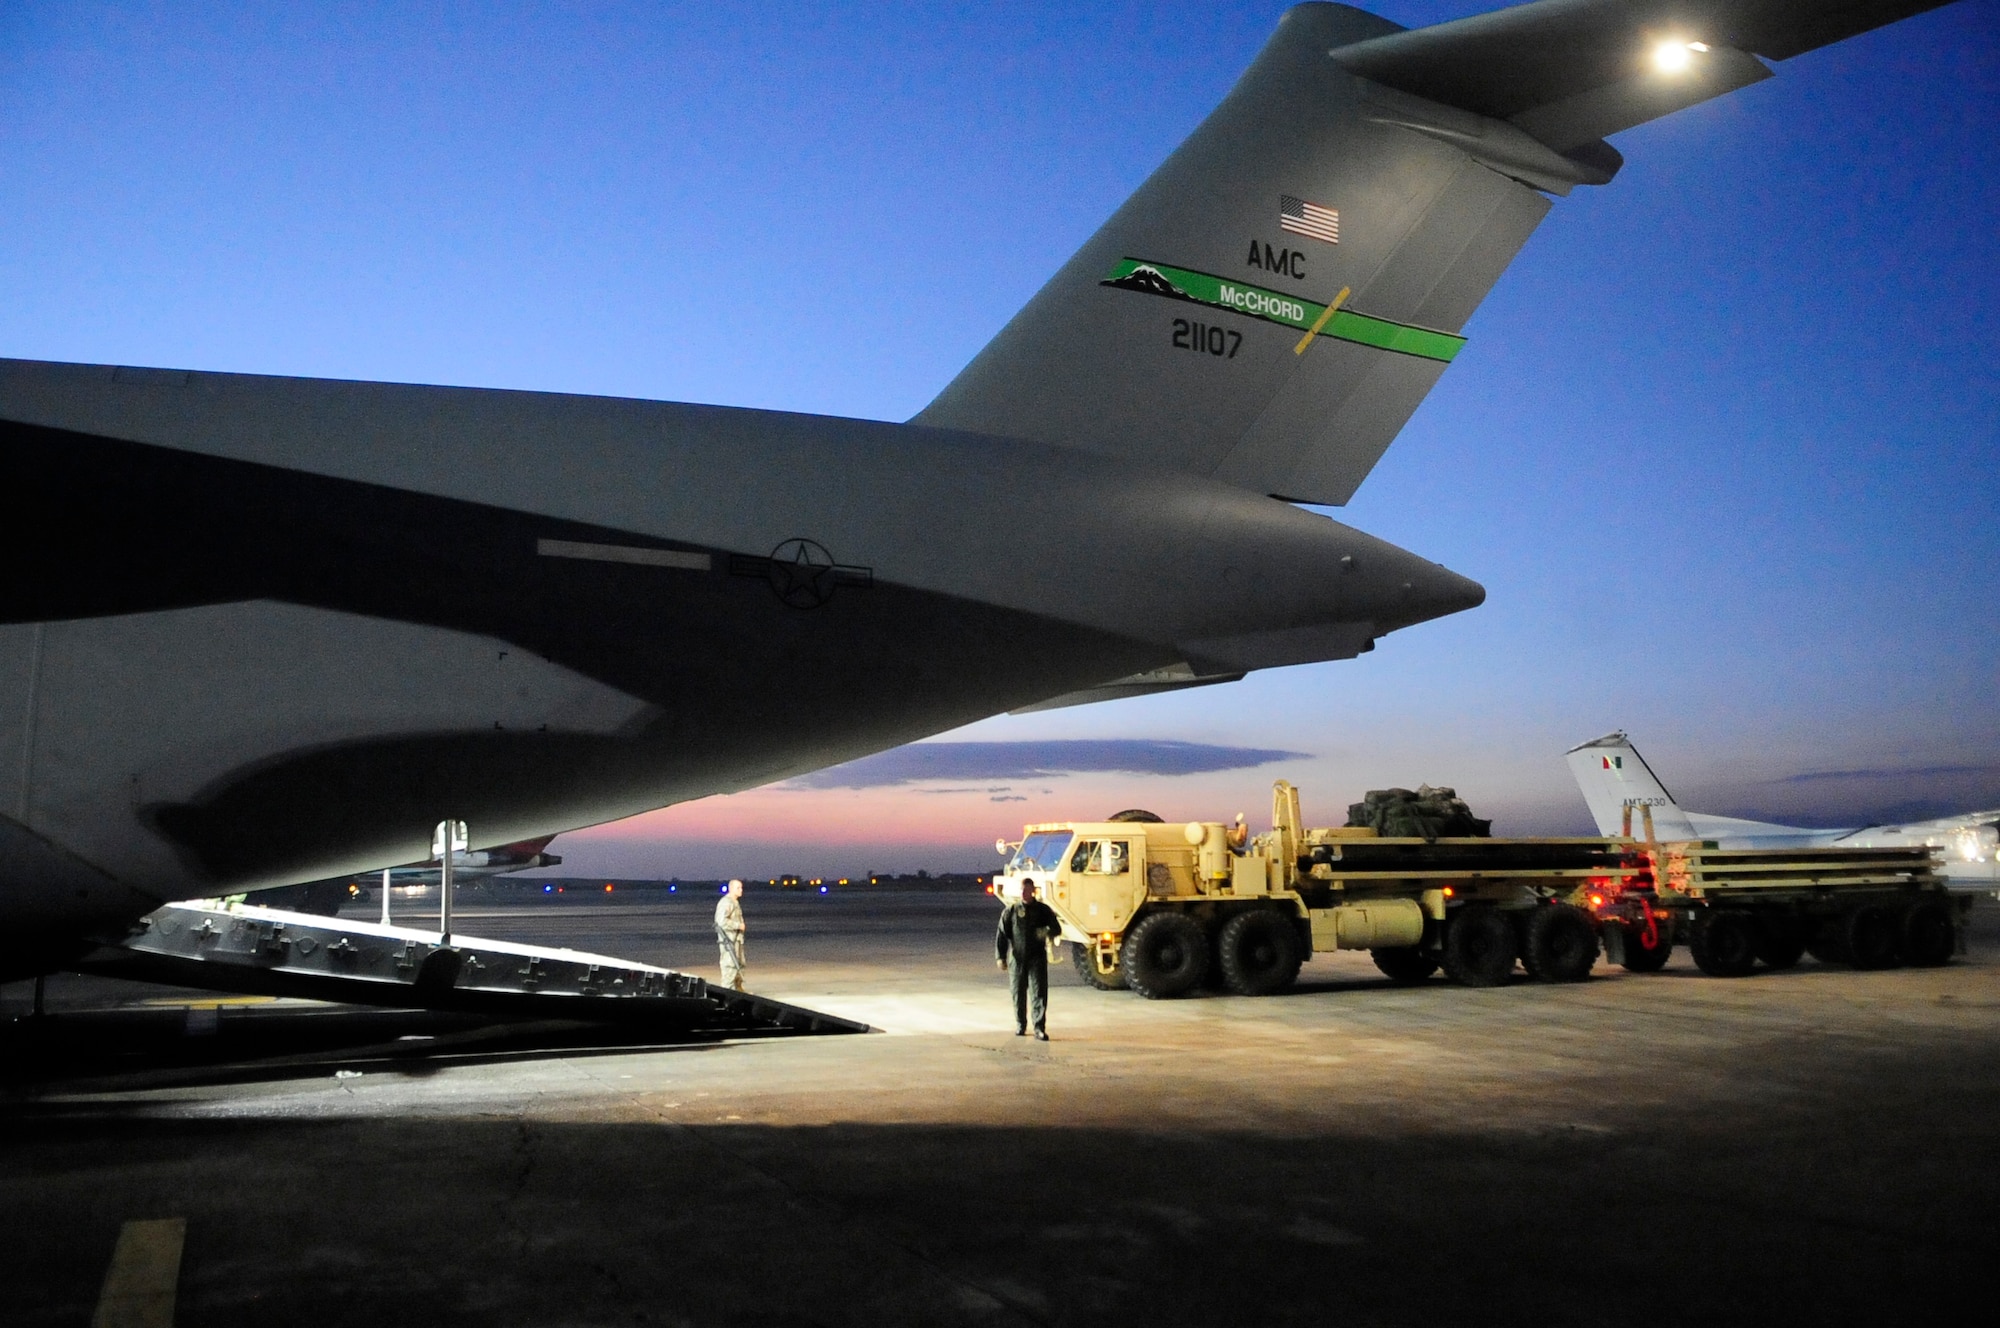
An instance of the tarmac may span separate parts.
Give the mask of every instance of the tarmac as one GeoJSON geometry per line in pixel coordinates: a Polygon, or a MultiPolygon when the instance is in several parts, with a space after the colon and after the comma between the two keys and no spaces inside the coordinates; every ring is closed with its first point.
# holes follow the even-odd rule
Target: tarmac
{"type": "MultiPolygon", "coordinates": [[[[0,1099],[0,1208],[10,1219],[0,1250],[1,1321],[24,1325],[86,1325],[118,1286],[149,1219],[185,1222],[176,1283],[168,1263],[163,1324],[508,1325],[1283,1324],[1902,1322],[1991,1299],[1985,1259],[2000,1226],[2000,909],[1977,913],[1970,955],[1945,969],[1864,973],[1814,964],[1730,982],[1702,977],[1680,951],[1664,974],[1638,977],[1604,965],[1584,985],[1390,988],[1363,954],[1316,958],[1292,994],[1158,1002],[1086,988],[1067,967],[1053,969],[1049,1044],[1017,1037],[992,951],[993,900],[938,892],[752,893],[746,899],[752,989],[876,1026],[872,1035],[594,1045],[556,1029],[498,1038],[444,1027],[285,1056],[285,1029],[309,1025],[305,1007],[252,1002],[267,1040],[257,1056],[86,1048],[58,1064],[10,1067],[0,1099]]],[[[571,895],[457,910],[461,932],[582,948],[713,975],[708,896],[571,895]]],[[[164,1008],[198,1044],[211,998],[70,977],[50,982],[50,1010],[164,1008]]],[[[25,1011],[27,987],[0,988],[6,1015],[25,1011]]]]}

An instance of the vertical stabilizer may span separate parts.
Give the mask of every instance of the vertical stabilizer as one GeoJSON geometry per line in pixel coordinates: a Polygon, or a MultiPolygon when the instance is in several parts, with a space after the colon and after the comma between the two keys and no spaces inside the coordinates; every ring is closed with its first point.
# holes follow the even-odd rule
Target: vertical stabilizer
{"type": "Polygon", "coordinates": [[[1632,808],[1630,834],[1644,838],[1645,812],[1650,809],[1655,838],[1663,841],[1686,840],[1698,837],[1695,828],[1621,730],[1571,749],[1566,758],[1601,835],[1624,834],[1626,808],[1632,808]]]}
{"type": "Polygon", "coordinates": [[[1412,31],[1344,4],[1298,4],[1226,99],[915,421],[1163,464],[1281,498],[1345,503],[1462,347],[1464,324],[1560,194],[1611,181],[1624,160],[1604,137],[1771,77],[1763,58],[1781,60],[1941,4],[1945,0],[1541,0],[1412,31]]]}
{"type": "Polygon", "coordinates": [[[1329,57],[1331,50],[1402,29],[1345,5],[1297,6],[1229,96],[914,422],[1032,440],[1158,463],[1285,498],[1344,503],[1460,349],[1459,330],[1551,206],[1543,194],[1604,177],[1503,122],[1441,105],[1356,76],[1329,57]]]}

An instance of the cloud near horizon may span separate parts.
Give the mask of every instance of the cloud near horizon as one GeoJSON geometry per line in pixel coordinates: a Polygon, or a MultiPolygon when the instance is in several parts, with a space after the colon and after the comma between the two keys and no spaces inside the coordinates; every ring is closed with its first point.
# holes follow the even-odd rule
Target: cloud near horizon
{"type": "MultiPolygon", "coordinates": [[[[1281,760],[1309,759],[1309,754],[1294,751],[1151,739],[1073,739],[971,742],[941,742],[912,744],[786,781],[785,787],[799,789],[865,789],[906,785],[930,780],[987,781],[1042,779],[1077,773],[1107,772],[1172,776],[1251,768],[1281,760]]],[[[986,788],[987,793],[1005,793],[1003,788],[986,788]]]]}
{"type": "Polygon", "coordinates": [[[1902,768],[1868,768],[1800,773],[1772,781],[1781,784],[1802,784],[1843,781],[1924,778],[1967,775],[1985,776],[2000,773],[2000,764],[1968,764],[1964,765],[1942,765],[1902,768]]]}

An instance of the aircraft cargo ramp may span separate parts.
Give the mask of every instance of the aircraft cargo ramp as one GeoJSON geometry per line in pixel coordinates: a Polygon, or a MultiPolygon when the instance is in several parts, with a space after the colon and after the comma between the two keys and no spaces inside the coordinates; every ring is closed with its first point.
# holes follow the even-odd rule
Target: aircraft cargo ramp
{"type": "Polygon", "coordinates": [[[73,966],[88,974],[206,989],[507,1018],[615,1023],[706,1034],[870,1032],[867,1024],[712,985],[696,976],[589,952],[465,936],[246,905],[197,901],[169,904],[141,920],[131,935],[96,949],[73,966]]]}

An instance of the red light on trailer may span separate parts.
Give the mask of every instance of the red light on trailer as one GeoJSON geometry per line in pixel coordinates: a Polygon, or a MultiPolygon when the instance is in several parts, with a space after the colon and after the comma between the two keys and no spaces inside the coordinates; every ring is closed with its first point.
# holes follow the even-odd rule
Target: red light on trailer
{"type": "Polygon", "coordinates": [[[1450,886],[1444,886],[1441,892],[1445,898],[1452,898],[1455,894],[1454,888],[1450,886]]]}
{"type": "Polygon", "coordinates": [[[1603,906],[1604,898],[1601,894],[1595,894],[1589,895],[1589,902],[1593,908],[1599,908],[1603,906]]]}
{"type": "Polygon", "coordinates": [[[604,886],[604,892],[609,893],[613,892],[614,888],[613,884],[607,882],[604,886]]]}

